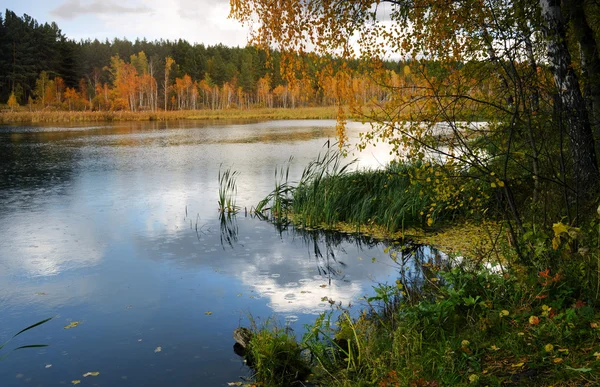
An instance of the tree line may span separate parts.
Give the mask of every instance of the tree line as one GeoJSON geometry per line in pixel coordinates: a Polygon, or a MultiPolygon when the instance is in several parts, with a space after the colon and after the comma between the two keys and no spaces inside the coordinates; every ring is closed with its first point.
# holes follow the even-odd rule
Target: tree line
{"type": "MultiPolygon", "coordinates": [[[[300,57],[305,65],[301,69],[288,69],[294,75],[282,77],[282,54],[277,51],[270,52],[250,46],[244,47],[210,46],[191,44],[185,40],[131,41],[124,39],[75,41],[67,38],[55,22],[40,24],[28,15],[20,17],[7,9],[4,15],[0,14],[0,101],[8,101],[9,106],[27,105],[31,109],[156,111],[160,110],[209,109],[265,107],[288,107],[334,105],[341,101],[340,85],[342,81],[335,70],[324,72],[318,65],[319,57],[307,55],[300,57]]],[[[390,92],[365,73],[356,73],[351,80],[352,87],[363,101],[391,99],[390,92]]],[[[386,62],[390,82],[397,84],[406,80],[403,63],[386,62]]],[[[358,61],[348,61],[343,64],[357,69],[360,65],[358,61]]]]}

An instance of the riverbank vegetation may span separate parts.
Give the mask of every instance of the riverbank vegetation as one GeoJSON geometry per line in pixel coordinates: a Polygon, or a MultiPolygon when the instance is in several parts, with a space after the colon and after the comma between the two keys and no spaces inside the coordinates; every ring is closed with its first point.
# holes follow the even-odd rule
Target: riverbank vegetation
{"type": "MultiPolygon", "coordinates": [[[[364,300],[361,314],[339,305],[336,317],[321,316],[308,330],[301,343],[317,384],[332,385],[426,386],[459,385],[533,385],[546,386],[597,385],[600,356],[600,224],[597,212],[600,177],[597,152],[600,148],[599,5],[592,1],[440,2],[337,2],[322,0],[291,6],[262,0],[232,1],[232,15],[244,23],[259,19],[262,27],[253,34],[254,43],[265,49],[272,47],[285,54],[281,61],[303,67],[294,55],[310,45],[323,59],[323,68],[336,73],[340,100],[351,112],[373,123],[372,130],[362,135],[363,145],[385,141],[393,145],[397,162],[380,171],[352,172],[327,155],[313,164],[296,184],[285,183],[256,210],[272,209],[274,222],[291,220],[305,227],[339,227],[340,221],[353,231],[379,227],[383,234],[406,236],[406,227],[417,226],[431,235],[442,225],[482,224],[481,232],[462,236],[476,246],[480,238],[487,237],[492,245],[474,254],[456,249],[448,259],[423,260],[412,254],[405,240],[390,240],[390,260],[399,266],[398,282],[375,286],[376,296],[364,300]],[[389,92],[390,98],[366,103],[357,97],[351,84],[356,69],[337,66],[340,60],[358,58],[367,73],[389,92]],[[411,83],[400,86],[391,83],[382,64],[392,54],[409,59],[405,74],[411,83]]],[[[344,117],[340,114],[338,129],[339,147],[343,153],[345,144],[344,117]]],[[[272,380],[256,380],[270,386],[272,380]]]]}
{"type": "Polygon", "coordinates": [[[162,121],[185,120],[268,120],[291,119],[337,119],[337,107],[306,107],[293,109],[287,108],[265,108],[243,109],[203,110],[187,110],[146,112],[114,111],[79,111],[75,112],[63,111],[23,111],[5,112],[0,114],[0,123],[11,124],[87,122],[134,121],[162,121]]]}

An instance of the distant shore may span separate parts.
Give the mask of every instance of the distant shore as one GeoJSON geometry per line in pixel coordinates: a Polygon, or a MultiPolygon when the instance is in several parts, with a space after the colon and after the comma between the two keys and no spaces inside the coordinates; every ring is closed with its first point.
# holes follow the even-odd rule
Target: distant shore
{"type": "Polygon", "coordinates": [[[253,119],[277,120],[284,119],[335,119],[337,115],[337,107],[333,106],[326,107],[275,108],[236,109],[216,110],[194,110],[145,112],[113,111],[26,111],[0,112],[0,124],[54,123],[67,122],[95,122],[118,121],[160,121],[183,120],[220,120],[253,119]]]}

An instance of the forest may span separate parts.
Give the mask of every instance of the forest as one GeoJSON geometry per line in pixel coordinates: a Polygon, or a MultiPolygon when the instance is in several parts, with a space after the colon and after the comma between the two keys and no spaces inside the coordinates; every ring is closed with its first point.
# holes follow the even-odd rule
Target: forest
{"type": "MultiPolygon", "coordinates": [[[[19,16],[7,9],[0,17],[0,101],[8,103],[10,109],[25,105],[30,110],[109,111],[142,111],[274,107],[329,106],[338,104],[340,99],[334,74],[321,72],[314,62],[319,59],[304,54],[305,70],[294,72],[294,82],[282,77],[280,52],[270,52],[251,46],[243,47],[209,46],[193,44],[181,39],[176,41],[162,40],[158,41],[115,39],[111,41],[88,40],[76,42],[63,35],[55,22],[42,24],[27,15],[19,16]]],[[[389,98],[388,92],[365,74],[356,74],[353,79],[355,88],[364,100],[389,98]]],[[[388,76],[397,84],[403,81],[402,73],[403,63],[387,62],[388,76]]],[[[358,67],[358,61],[348,62],[351,67],[358,67]]]]}

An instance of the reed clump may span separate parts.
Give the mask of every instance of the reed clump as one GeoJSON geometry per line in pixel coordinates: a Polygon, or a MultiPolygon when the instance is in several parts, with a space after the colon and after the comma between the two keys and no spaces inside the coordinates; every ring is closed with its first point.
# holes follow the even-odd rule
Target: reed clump
{"type": "Polygon", "coordinates": [[[218,174],[219,187],[218,196],[218,205],[220,214],[229,216],[235,214],[240,210],[236,203],[237,187],[236,183],[238,172],[228,168],[222,171],[220,167],[218,174]]]}
{"type": "MultiPolygon", "coordinates": [[[[417,177],[423,167],[421,163],[407,163],[393,162],[383,169],[377,170],[354,170],[355,160],[346,161],[343,154],[335,145],[328,148],[306,167],[298,183],[287,181],[288,174],[281,168],[275,189],[257,205],[256,211],[263,214],[270,210],[271,218],[279,222],[292,220],[299,225],[312,228],[324,227],[333,228],[340,224],[353,225],[356,231],[374,226],[381,227],[391,234],[410,226],[425,226],[432,212],[428,212],[433,199],[417,177]]],[[[444,213],[439,210],[434,215],[439,218],[443,217],[444,213]]]]}

